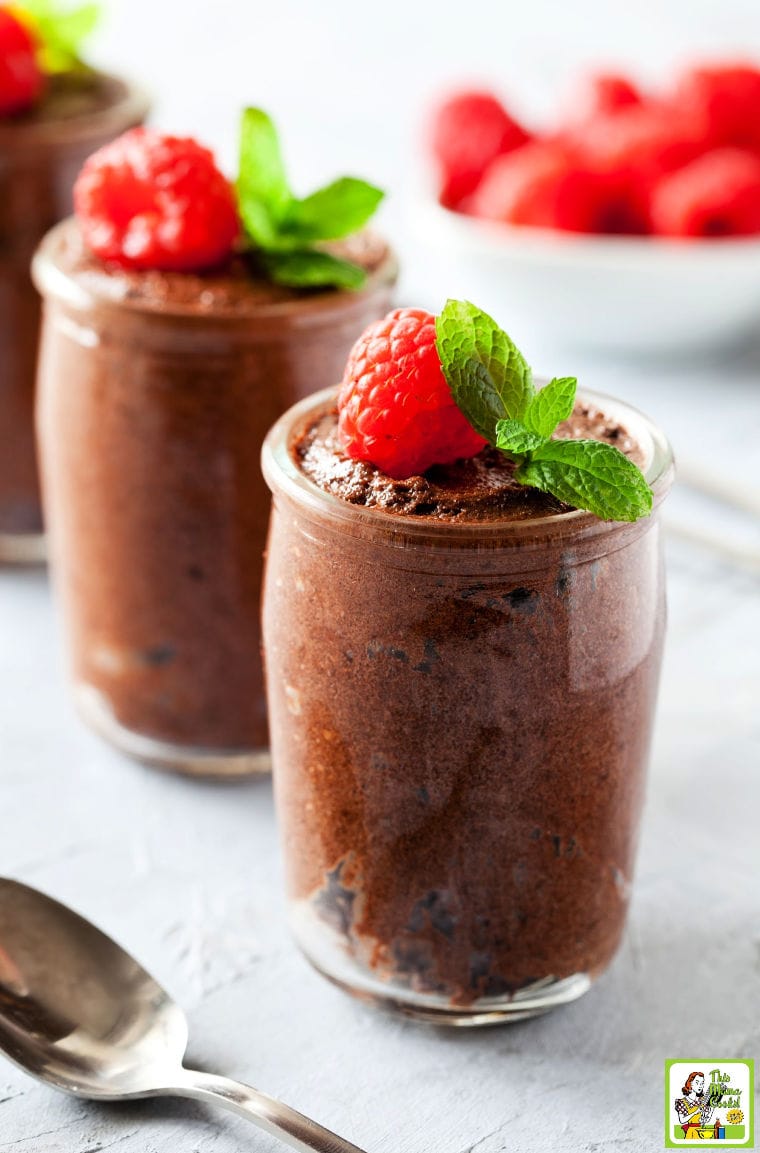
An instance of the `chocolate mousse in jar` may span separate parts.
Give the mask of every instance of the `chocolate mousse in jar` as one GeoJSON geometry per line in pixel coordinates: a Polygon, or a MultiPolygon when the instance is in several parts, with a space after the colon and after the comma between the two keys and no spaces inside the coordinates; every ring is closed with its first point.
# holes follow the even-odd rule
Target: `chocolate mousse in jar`
{"type": "Polygon", "coordinates": [[[44,40],[55,21],[51,14],[37,27],[22,5],[0,9],[0,347],[3,367],[0,376],[0,562],[29,563],[45,559],[45,546],[34,437],[34,391],[41,302],[28,273],[32,256],[43,234],[71,212],[73,182],[86,157],[109,140],[142,121],[149,110],[145,96],[123,80],[87,68],[72,55],[63,55],[60,43],[52,62],[44,40]],[[15,65],[12,75],[7,65],[12,55],[15,65]],[[53,63],[57,71],[46,71],[53,63]]]}
{"type": "MultiPolygon", "coordinates": [[[[265,576],[264,621],[274,780],[284,846],[292,932],[316,969],[349,992],[424,1021],[461,1025],[497,1023],[534,1015],[579,997],[609,964],[620,942],[629,902],[662,650],[665,608],[659,508],[672,479],[672,454],[661,432],[641,413],[607,396],[574,391],[575,381],[554,381],[531,409],[513,395],[478,408],[481,382],[462,402],[477,428],[464,427],[436,356],[431,317],[404,309],[368,332],[352,354],[337,410],[334,390],[301,403],[280,419],[265,441],[262,466],[274,496],[265,576]],[[583,490],[598,514],[570,506],[570,496],[583,490]]],[[[451,379],[459,381],[481,354],[466,334],[451,379]]],[[[482,371],[500,377],[485,357],[482,371]]]]}
{"type": "MultiPolygon", "coordinates": [[[[78,217],[59,225],[45,238],[34,261],[34,277],[45,301],[38,418],[44,488],[56,588],[66,627],[76,703],[84,720],[122,751],[151,764],[191,774],[235,776],[269,770],[269,752],[260,640],[260,587],[270,497],[260,472],[260,448],[266,430],[288,405],[339,375],[352,342],[368,322],[386,311],[397,271],[385,243],[365,233],[350,236],[328,252],[305,245],[278,254],[245,243],[233,190],[207,150],[196,143],[137,129],[91,159],[75,189],[78,217]],[[338,288],[318,278],[336,272],[358,287],[338,288]],[[294,266],[313,288],[283,283],[294,266]]],[[[271,123],[259,113],[256,124],[272,133],[271,123]]],[[[253,214],[250,180],[244,211],[253,214]]],[[[258,145],[247,140],[247,163],[258,145]]],[[[338,218],[322,226],[340,232],[338,218]]]]}

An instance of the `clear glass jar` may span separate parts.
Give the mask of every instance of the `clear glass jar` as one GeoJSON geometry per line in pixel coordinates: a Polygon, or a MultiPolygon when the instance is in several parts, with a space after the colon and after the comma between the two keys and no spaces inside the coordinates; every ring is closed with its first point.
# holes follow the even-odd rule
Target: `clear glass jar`
{"type": "Polygon", "coordinates": [[[0,347],[3,356],[0,377],[0,562],[32,563],[45,559],[45,548],[34,436],[34,391],[41,302],[28,274],[33,254],[42,237],[56,223],[71,212],[71,190],[84,160],[96,149],[145,118],[149,106],[145,95],[115,77],[96,74],[86,82],[54,77],[41,109],[11,120],[0,120],[0,347]]]}
{"type": "Polygon", "coordinates": [[[288,405],[341,374],[348,351],[362,328],[388,310],[397,267],[390,253],[362,291],[295,294],[268,300],[245,279],[233,286],[224,277],[110,271],[85,255],[74,220],[51,231],[35,257],[34,276],[45,302],[39,381],[38,432],[55,583],[65,620],[76,700],[83,718],[122,751],[151,764],[194,774],[233,776],[269,770],[267,719],[260,651],[260,594],[262,561],[269,511],[269,494],[260,472],[259,454],[265,432],[288,405]]]}
{"type": "Polygon", "coordinates": [[[643,448],[656,511],[636,524],[608,523],[582,512],[479,524],[436,521],[348,503],[316,486],[299,468],[290,449],[298,435],[335,401],[330,393],[295,406],[270,432],[263,449],[263,470],[274,496],[264,593],[264,632],[275,789],[284,842],[292,930],[303,952],[320,972],[350,992],[430,1022],[475,1025],[529,1017],[582,995],[616,952],[628,908],[666,618],[658,507],[672,481],[672,456],[663,436],[645,417],[613,399],[588,392],[583,396],[624,426],[643,448]]]}

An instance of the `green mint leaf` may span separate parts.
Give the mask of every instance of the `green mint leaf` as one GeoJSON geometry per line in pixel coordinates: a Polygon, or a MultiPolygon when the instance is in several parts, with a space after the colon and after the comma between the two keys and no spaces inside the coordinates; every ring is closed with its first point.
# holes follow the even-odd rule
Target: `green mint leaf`
{"type": "Polygon", "coordinates": [[[499,420],[496,426],[496,446],[499,450],[510,453],[522,455],[533,451],[541,446],[546,438],[528,428],[518,420],[499,420]]]}
{"type": "Polygon", "coordinates": [[[282,221],[282,231],[303,243],[343,238],[361,229],[375,212],[384,195],[382,190],[364,181],[351,177],[343,177],[303,199],[291,201],[282,221]]]}
{"type": "Polygon", "coordinates": [[[534,395],[531,371],[522,355],[510,339],[489,316],[468,302],[449,300],[436,320],[437,347],[443,370],[455,402],[479,434],[493,444],[496,436],[496,424],[503,419],[521,419],[534,395]]]}
{"type": "Polygon", "coordinates": [[[293,199],[287,179],[277,132],[273,121],[263,110],[251,107],[244,110],[241,124],[239,173],[236,185],[240,214],[245,230],[254,243],[263,248],[276,246],[281,223],[293,199]]]}
{"type": "Polygon", "coordinates": [[[516,470],[515,476],[518,481],[550,493],[571,506],[589,511],[604,520],[634,521],[650,513],[652,506],[652,493],[643,475],[633,462],[617,449],[608,444],[592,440],[556,439],[547,442],[516,470]]]}
{"type": "Polygon", "coordinates": [[[570,416],[573,410],[577,386],[577,379],[573,377],[555,377],[550,382],[537,392],[529,404],[524,416],[524,422],[527,428],[545,440],[550,438],[556,427],[570,416]]]}
{"type": "Polygon", "coordinates": [[[437,343],[445,375],[454,399],[457,405],[474,429],[491,444],[495,444],[497,423],[506,418],[506,410],[500,397],[494,386],[493,380],[485,364],[478,359],[461,357],[447,362],[441,352],[440,338],[437,343]]]}
{"type": "Polygon", "coordinates": [[[365,270],[360,266],[315,249],[300,249],[291,251],[269,251],[262,253],[262,259],[268,274],[274,282],[287,286],[307,288],[314,287],[331,287],[349,289],[358,289],[364,285],[367,275],[365,270]]]}
{"type": "Polygon", "coordinates": [[[27,13],[33,21],[41,43],[41,61],[44,71],[51,73],[79,70],[83,67],[80,51],[82,45],[95,29],[101,16],[101,6],[96,3],[87,3],[72,9],[60,11],[53,0],[25,0],[19,6],[22,11],[27,13]]]}
{"type": "Polygon", "coordinates": [[[326,287],[353,289],[362,287],[368,275],[361,266],[328,253],[319,246],[320,241],[341,239],[363,227],[382,199],[383,193],[372,185],[351,177],[341,178],[303,199],[294,198],[289,185],[276,129],[270,117],[260,108],[248,108],[243,112],[240,146],[240,167],[236,187],[239,212],[248,244],[258,252],[260,265],[274,282],[294,287],[313,288],[326,287]]]}

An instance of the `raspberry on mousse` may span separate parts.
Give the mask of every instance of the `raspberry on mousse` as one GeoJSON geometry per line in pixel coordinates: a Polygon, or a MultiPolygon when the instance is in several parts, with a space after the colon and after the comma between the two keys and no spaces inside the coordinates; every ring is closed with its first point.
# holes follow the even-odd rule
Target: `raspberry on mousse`
{"type": "Polygon", "coordinates": [[[164,135],[149,129],[137,127],[96,152],[85,164],[74,188],[75,210],[86,241],[100,259],[128,268],[170,271],[200,271],[220,265],[231,253],[240,230],[234,190],[216,165],[213,154],[193,139],[164,135]]]}
{"type": "Polygon", "coordinates": [[[391,477],[401,479],[420,474],[435,464],[445,464],[477,454],[487,443],[474,430],[455,402],[443,372],[436,346],[435,315],[420,309],[402,307],[366,328],[350,353],[338,400],[340,438],[344,450],[350,458],[371,462],[391,477]]]}
{"type": "Polygon", "coordinates": [[[23,112],[34,106],[43,91],[45,78],[37,58],[37,45],[34,35],[24,23],[16,17],[9,8],[2,6],[0,10],[0,116],[12,116],[23,112]]]}

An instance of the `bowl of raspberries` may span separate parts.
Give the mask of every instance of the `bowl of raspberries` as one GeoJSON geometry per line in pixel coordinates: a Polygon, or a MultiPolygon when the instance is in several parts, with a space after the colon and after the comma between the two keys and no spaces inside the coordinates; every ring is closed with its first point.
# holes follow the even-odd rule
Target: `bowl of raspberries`
{"type": "Polygon", "coordinates": [[[436,107],[429,127],[429,147],[438,184],[421,204],[418,223],[434,264],[453,293],[478,299],[498,313],[513,316],[515,326],[574,344],[643,353],[672,352],[716,346],[760,334],[760,66],[742,62],[713,62],[687,68],[659,92],[646,91],[627,76],[609,73],[592,74],[556,123],[539,130],[515,117],[492,91],[455,91],[436,107]]]}

